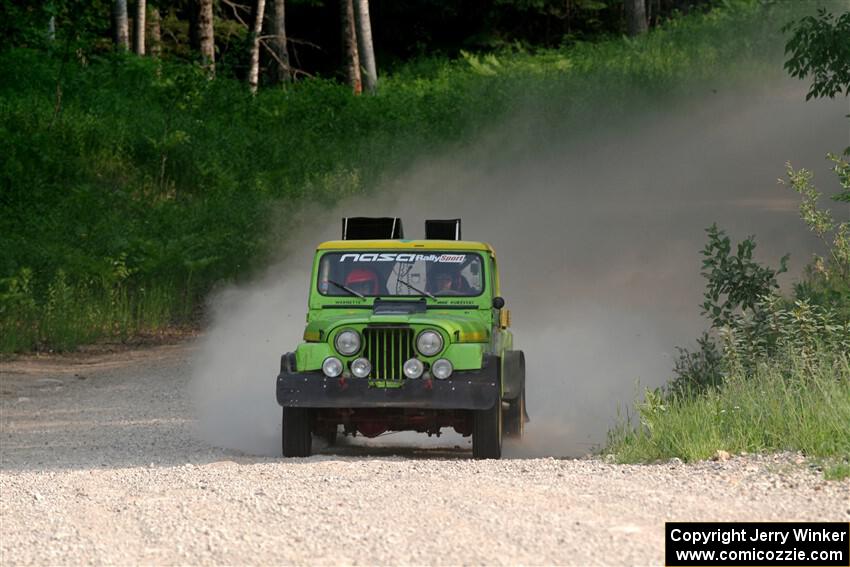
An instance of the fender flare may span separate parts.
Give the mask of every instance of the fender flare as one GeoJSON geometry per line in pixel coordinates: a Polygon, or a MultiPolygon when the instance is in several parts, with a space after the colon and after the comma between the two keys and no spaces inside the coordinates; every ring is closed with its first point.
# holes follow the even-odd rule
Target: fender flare
{"type": "Polygon", "coordinates": [[[296,370],[296,356],[294,352],[288,352],[281,355],[280,368],[280,373],[294,373],[296,370]]]}

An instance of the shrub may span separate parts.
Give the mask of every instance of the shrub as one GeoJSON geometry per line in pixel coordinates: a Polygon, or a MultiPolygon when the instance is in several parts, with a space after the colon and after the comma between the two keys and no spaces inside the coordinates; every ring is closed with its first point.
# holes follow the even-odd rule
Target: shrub
{"type": "Polygon", "coordinates": [[[812,358],[803,358],[792,352],[787,352],[756,364],[751,372],[733,367],[722,385],[699,393],[684,393],[668,396],[659,391],[649,391],[637,406],[639,423],[620,422],[609,434],[607,450],[623,462],[647,461],[676,457],[689,461],[710,458],[718,449],[734,453],[797,450],[814,457],[846,458],[850,453],[850,360],[847,353],[817,350],[812,358]]]}
{"type": "MultiPolygon", "coordinates": [[[[812,262],[807,268],[804,280],[795,287],[797,297],[833,309],[844,320],[850,320],[850,221],[839,222],[828,209],[820,208],[818,202],[822,193],[812,184],[813,174],[807,169],[795,170],[789,162],[786,166],[788,181],[780,180],[780,183],[787,184],[801,196],[800,215],[803,221],[822,243],[827,253],[825,257],[814,255],[812,262]]],[[[828,158],[835,163],[833,169],[843,190],[833,197],[840,202],[850,202],[850,165],[847,160],[831,153],[828,158]]]]}
{"type": "Polygon", "coordinates": [[[761,265],[752,258],[757,245],[754,236],[750,236],[736,246],[736,252],[732,253],[732,242],[726,234],[714,224],[707,229],[708,241],[701,253],[704,259],[701,274],[706,280],[702,314],[707,315],[711,323],[710,329],[697,340],[698,348],[694,351],[677,346],[678,356],[673,368],[674,378],[669,387],[670,391],[677,393],[693,390],[698,391],[720,384],[723,380],[721,348],[715,343],[720,331],[733,332],[741,344],[755,349],[768,347],[772,340],[762,329],[766,316],[764,299],[770,296],[778,287],[777,276],[786,271],[787,255],[780,260],[780,268],[775,270],[761,265]]]}

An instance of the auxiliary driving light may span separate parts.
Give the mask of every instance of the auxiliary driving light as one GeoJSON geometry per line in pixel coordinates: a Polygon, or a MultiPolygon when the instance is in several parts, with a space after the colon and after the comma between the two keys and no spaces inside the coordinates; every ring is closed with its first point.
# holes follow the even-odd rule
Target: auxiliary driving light
{"type": "Polygon", "coordinates": [[[338,333],[334,341],[335,347],[339,353],[345,356],[350,356],[358,352],[361,345],[361,341],[359,333],[350,329],[348,329],[338,333]]]}
{"type": "Polygon", "coordinates": [[[431,374],[436,378],[442,380],[446,379],[451,376],[453,371],[453,367],[450,361],[446,359],[439,359],[431,365],[431,374]]]}
{"type": "Polygon", "coordinates": [[[360,357],[354,360],[351,364],[351,371],[352,375],[358,378],[364,378],[368,376],[371,372],[372,368],[370,362],[365,358],[360,357]]]}
{"type": "Polygon", "coordinates": [[[324,360],[322,366],[322,370],[325,375],[330,378],[335,378],[341,375],[343,369],[343,365],[339,358],[333,357],[329,357],[324,360]]]}
{"type": "Polygon", "coordinates": [[[430,330],[426,330],[419,334],[416,341],[417,350],[424,356],[433,356],[439,353],[443,347],[443,340],[441,335],[437,332],[430,330]]]}
{"type": "Polygon", "coordinates": [[[414,358],[406,361],[403,366],[403,371],[406,377],[410,379],[417,379],[421,377],[424,371],[424,364],[419,360],[414,358]]]}

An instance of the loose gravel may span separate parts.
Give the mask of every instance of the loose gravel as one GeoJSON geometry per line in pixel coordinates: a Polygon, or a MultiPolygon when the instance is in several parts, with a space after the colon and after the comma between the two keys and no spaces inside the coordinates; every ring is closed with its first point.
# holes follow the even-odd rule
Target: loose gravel
{"type": "Polygon", "coordinates": [[[155,564],[565,564],[663,564],[663,522],[675,520],[817,520],[850,521],[850,481],[825,481],[812,463],[796,455],[750,456],[697,464],[617,465],[598,459],[507,459],[485,462],[468,460],[468,453],[451,447],[342,447],[304,460],[253,457],[208,446],[195,436],[187,392],[189,346],[172,346],[98,357],[18,361],[0,364],[0,565],[155,564]]]}

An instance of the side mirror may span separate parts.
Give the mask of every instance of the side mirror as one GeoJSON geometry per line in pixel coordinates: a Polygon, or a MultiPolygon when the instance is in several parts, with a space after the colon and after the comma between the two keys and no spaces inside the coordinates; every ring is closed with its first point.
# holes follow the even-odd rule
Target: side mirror
{"type": "Polygon", "coordinates": [[[505,301],[502,297],[498,296],[497,296],[493,298],[492,304],[493,308],[498,309],[502,309],[505,305],[505,301]]]}

